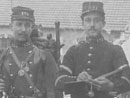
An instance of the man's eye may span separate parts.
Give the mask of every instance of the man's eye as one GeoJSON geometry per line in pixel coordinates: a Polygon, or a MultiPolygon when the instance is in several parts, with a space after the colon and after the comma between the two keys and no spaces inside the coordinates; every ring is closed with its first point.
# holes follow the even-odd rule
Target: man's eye
{"type": "Polygon", "coordinates": [[[92,20],[90,19],[85,19],[86,22],[90,22],[92,20]]]}
{"type": "Polygon", "coordinates": [[[101,22],[103,20],[101,18],[97,18],[96,20],[95,18],[95,22],[101,22]]]}
{"type": "Polygon", "coordinates": [[[22,27],[22,23],[17,23],[16,25],[20,27],[21,25],[22,27]]]}

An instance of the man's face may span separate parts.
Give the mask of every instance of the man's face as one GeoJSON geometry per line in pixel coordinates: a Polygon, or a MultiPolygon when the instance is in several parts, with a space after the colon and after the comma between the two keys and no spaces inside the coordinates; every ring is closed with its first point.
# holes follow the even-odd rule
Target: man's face
{"type": "Polygon", "coordinates": [[[33,22],[26,20],[13,20],[11,24],[12,32],[13,30],[15,40],[21,41],[25,42],[26,41],[30,38],[30,35],[32,31],[33,22]]]}
{"type": "Polygon", "coordinates": [[[83,25],[85,32],[87,35],[87,36],[91,37],[95,37],[100,33],[101,33],[102,30],[105,24],[104,19],[103,21],[103,17],[100,17],[102,16],[98,13],[89,13],[83,17],[83,25]]]}

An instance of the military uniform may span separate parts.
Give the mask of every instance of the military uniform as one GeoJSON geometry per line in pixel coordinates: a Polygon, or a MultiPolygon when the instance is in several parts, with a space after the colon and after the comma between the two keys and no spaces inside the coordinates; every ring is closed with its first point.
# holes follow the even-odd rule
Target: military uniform
{"type": "MultiPolygon", "coordinates": [[[[53,88],[55,77],[56,79],[56,73],[57,71],[56,64],[53,58],[49,52],[45,51],[38,51],[40,50],[35,47],[35,49],[32,45],[21,48],[23,49],[16,47],[18,48],[12,47],[12,48],[18,58],[21,62],[21,66],[22,65],[22,61],[24,61],[26,57],[32,53],[33,52],[34,52],[33,55],[29,58],[28,62],[28,66],[24,66],[24,68],[29,75],[32,80],[39,90],[40,90],[44,97],[45,97],[47,93],[53,94],[54,94],[54,88],[53,88]]],[[[4,62],[3,70],[3,76],[5,80],[7,87],[6,86],[6,91],[9,96],[13,94],[13,96],[32,96],[34,93],[33,88],[28,82],[24,76],[24,72],[21,72],[24,70],[20,70],[17,65],[15,60],[14,59],[12,55],[12,52],[9,48],[8,52],[8,56],[7,54],[6,59],[4,62]]]]}
{"type": "MultiPolygon", "coordinates": [[[[1,63],[2,68],[1,71],[3,78],[5,82],[6,88],[5,86],[5,91],[7,94],[9,98],[54,98],[55,95],[54,90],[54,83],[56,76],[57,70],[57,65],[54,59],[51,54],[51,53],[46,50],[41,50],[39,49],[30,42],[27,42],[23,44],[22,41],[20,44],[20,41],[12,40],[11,44],[8,49],[3,51],[5,53],[3,57],[5,57],[4,58],[1,63]]],[[[21,7],[16,7],[13,9],[12,20],[17,19],[25,19],[29,20],[34,21],[34,17],[32,17],[33,13],[33,11],[27,8],[21,7]]]]}
{"type": "MultiPolygon", "coordinates": [[[[55,84],[59,90],[63,90],[63,86],[65,82],[76,81],[76,78],[80,72],[81,73],[84,69],[86,71],[95,78],[96,78],[102,75],[110,72],[118,68],[124,64],[126,64],[128,63],[126,59],[123,51],[121,47],[119,46],[115,46],[110,43],[109,43],[102,38],[96,41],[88,43],[84,42],[81,43],[75,46],[72,46],[68,51],[64,57],[62,65],[60,67],[59,77],[57,79],[55,84]]],[[[129,68],[124,71],[120,78],[118,77],[113,77],[110,79],[114,84],[115,90],[119,92],[124,92],[130,89],[129,72],[129,68]]],[[[113,97],[108,94],[103,94],[103,92],[96,92],[95,97],[92,98],[111,98],[113,97]]],[[[84,94],[80,95],[72,95],[72,98],[91,98],[84,94]]]]}
{"type": "MultiPolygon", "coordinates": [[[[124,53],[121,47],[119,46],[114,45],[110,43],[105,40],[104,39],[101,34],[99,34],[94,38],[85,37],[87,38],[81,42],[78,43],[78,44],[71,47],[69,49],[64,56],[63,62],[60,66],[59,76],[56,80],[55,85],[59,91],[65,91],[66,83],[77,83],[73,81],[77,81],[77,77],[80,76],[78,75],[84,71],[85,71],[95,79],[103,75],[111,72],[119,68],[125,64],[127,65],[128,63],[124,53]]],[[[77,86],[77,89],[71,88],[68,89],[74,89],[72,90],[71,91],[71,98],[113,98],[114,91],[115,92],[121,93],[130,90],[130,70],[128,65],[127,67],[123,69],[123,71],[117,74],[110,76],[112,77],[106,77],[110,80],[111,80],[114,85],[113,89],[110,92],[106,90],[107,91],[96,88],[90,81],[89,85],[83,87],[83,85],[79,83],[80,87],[78,85],[74,85],[77,86]],[[91,92],[91,95],[89,91],[93,90],[94,92],[94,96],[91,92]],[[76,90],[80,91],[75,93],[74,90],[76,90]],[[77,90],[79,89],[81,89],[81,90],[77,90]]],[[[104,20],[105,16],[104,18],[103,4],[100,2],[84,2],[83,5],[83,10],[81,18],[83,19],[83,16],[90,12],[96,12],[103,16],[102,17],[104,20]]]]}

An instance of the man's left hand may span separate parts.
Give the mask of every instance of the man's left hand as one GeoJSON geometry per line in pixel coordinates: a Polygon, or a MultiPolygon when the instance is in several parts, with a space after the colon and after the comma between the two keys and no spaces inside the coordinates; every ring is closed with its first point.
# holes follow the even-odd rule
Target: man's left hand
{"type": "Polygon", "coordinates": [[[99,87],[98,90],[107,91],[111,91],[114,87],[114,83],[108,79],[104,77],[98,77],[100,78],[96,78],[95,81],[96,83],[100,85],[100,89],[99,87]]]}

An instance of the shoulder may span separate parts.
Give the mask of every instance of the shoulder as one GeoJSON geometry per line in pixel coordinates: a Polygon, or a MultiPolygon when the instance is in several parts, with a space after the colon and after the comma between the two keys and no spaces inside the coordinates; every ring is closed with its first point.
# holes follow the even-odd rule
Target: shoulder
{"type": "Polygon", "coordinates": [[[78,54],[78,51],[82,50],[83,47],[84,49],[85,43],[79,43],[81,44],[77,44],[73,45],[67,50],[66,55],[74,55],[78,54]]]}
{"type": "Polygon", "coordinates": [[[85,41],[79,41],[79,42],[71,46],[71,48],[76,49],[78,49],[86,45],[88,43],[85,41]]]}
{"type": "Polygon", "coordinates": [[[122,47],[118,45],[115,45],[114,48],[115,52],[124,53],[124,51],[122,47]]]}
{"type": "Polygon", "coordinates": [[[114,50],[118,50],[119,48],[119,50],[123,48],[119,45],[115,45],[109,42],[104,40],[103,44],[107,49],[114,50]]]}
{"type": "Polygon", "coordinates": [[[108,49],[109,49],[115,54],[124,54],[123,48],[119,45],[115,45],[111,43],[108,42],[108,49]]]}
{"type": "Polygon", "coordinates": [[[119,45],[117,45],[107,42],[108,43],[108,47],[112,49],[114,51],[123,51],[123,48],[119,45]]]}
{"type": "Polygon", "coordinates": [[[69,51],[73,51],[77,50],[80,46],[80,44],[74,44],[76,45],[72,45],[68,50],[69,51]]]}
{"type": "Polygon", "coordinates": [[[104,45],[108,47],[113,48],[114,45],[111,43],[105,40],[102,41],[103,45],[104,45]]]}

